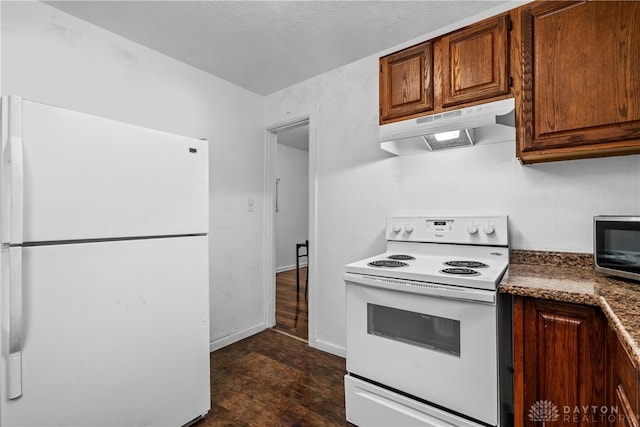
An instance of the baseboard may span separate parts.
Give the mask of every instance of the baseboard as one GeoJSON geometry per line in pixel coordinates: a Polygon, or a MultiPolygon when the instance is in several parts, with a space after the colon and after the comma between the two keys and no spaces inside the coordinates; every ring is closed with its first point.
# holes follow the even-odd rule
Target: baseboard
{"type": "Polygon", "coordinates": [[[236,333],[216,340],[210,343],[210,352],[212,352],[229,345],[256,334],[266,329],[267,329],[265,323],[261,321],[261,323],[244,330],[236,333]]]}
{"type": "MultiPolygon", "coordinates": [[[[254,335],[267,329],[266,324],[262,321],[261,323],[231,335],[218,339],[210,343],[210,352],[212,352],[254,335]]],[[[328,353],[344,358],[346,357],[346,348],[318,339],[309,341],[309,346],[328,353]]]]}
{"type": "MultiPolygon", "coordinates": [[[[292,265],[288,266],[276,267],[275,272],[278,273],[286,271],[295,270],[296,268],[296,266],[295,265],[292,265]]],[[[300,268],[307,267],[307,263],[305,261],[304,263],[300,263],[299,266],[300,268]]]]}
{"type": "Polygon", "coordinates": [[[319,339],[314,339],[316,340],[309,341],[309,345],[314,348],[324,351],[343,358],[346,358],[346,348],[342,347],[336,345],[319,339]]]}

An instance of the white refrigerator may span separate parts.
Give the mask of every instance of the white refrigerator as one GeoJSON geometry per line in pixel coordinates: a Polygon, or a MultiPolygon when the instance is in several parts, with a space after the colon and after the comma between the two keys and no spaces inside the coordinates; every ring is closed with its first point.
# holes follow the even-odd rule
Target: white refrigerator
{"type": "Polygon", "coordinates": [[[0,341],[1,347],[0,426],[182,426],[207,413],[210,408],[208,252],[208,143],[204,141],[144,128],[29,101],[16,96],[2,97],[2,121],[0,241],[0,341]]]}

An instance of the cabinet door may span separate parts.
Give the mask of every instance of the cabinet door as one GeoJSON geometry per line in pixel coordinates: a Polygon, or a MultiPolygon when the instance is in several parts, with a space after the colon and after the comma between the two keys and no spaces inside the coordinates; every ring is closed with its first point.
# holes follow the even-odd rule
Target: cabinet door
{"type": "MultiPolygon", "coordinates": [[[[554,421],[554,426],[576,425],[573,414],[564,414],[565,408],[602,407],[606,405],[605,373],[605,341],[606,323],[599,309],[594,307],[554,302],[529,298],[515,298],[514,303],[515,408],[516,425],[537,426],[540,421],[554,421]]],[[[606,425],[606,418],[603,422],[599,418],[589,425],[606,425]]]]}
{"type": "Polygon", "coordinates": [[[614,1],[594,2],[539,2],[522,9],[522,92],[517,95],[519,115],[518,155],[524,163],[542,161],[638,153],[640,149],[640,56],[640,2],[614,1]]]}
{"type": "Polygon", "coordinates": [[[442,37],[442,99],[444,108],[458,104],[508,94],[510,89],[508,83],[509,71],[509,48],[508,35],[509,19],[508,15],[502,15],[487,20],[446,36],[442,37]]]}
{"type": "Polygon", "coordinates": [[[433,75],[433,47],[432,42],[425,42],[380,59],[380,124],[393,119],[431,110],[434,108],[433,75]]]}
{"type": "Polygon", "coordinates": [[[609,330],[608,344],[609,386],[609,400],[611,408],[616,408],[618,412],[611,415],[610,423],[618,427],[639,427],[638,412],[639,408],[638,395],[638,370],[625,348],[613,330],[609,330]]]}

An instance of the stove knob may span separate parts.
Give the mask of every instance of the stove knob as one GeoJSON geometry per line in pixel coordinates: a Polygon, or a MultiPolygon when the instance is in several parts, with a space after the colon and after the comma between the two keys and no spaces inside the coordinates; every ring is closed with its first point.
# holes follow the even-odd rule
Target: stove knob
{"type": "Polygon", "coordinates": [[[467,228],[468,233],[472,235],[477,234],[478,230],[477,226],[473,225],[468,225],[467,228]]]}
{"type": "Polygon", "coordinates": [[[411,233],[414,229],[413,224],[406,224],[404,227],[405,232],[407,233],[411,233]]]}
{"type": "Polygon", "coordinates": [[[494,227],[491,225],[485,225],[483,229],[484,233],[488,235],[490,235],[494,233],[495,231],[494,227]]]}
{"type": "Polygon", "coordinates": [[[401,231],[401,225],[396,223],[396,224],[393,225],[393,230],[396,234],[397,233],[401,231]]]}

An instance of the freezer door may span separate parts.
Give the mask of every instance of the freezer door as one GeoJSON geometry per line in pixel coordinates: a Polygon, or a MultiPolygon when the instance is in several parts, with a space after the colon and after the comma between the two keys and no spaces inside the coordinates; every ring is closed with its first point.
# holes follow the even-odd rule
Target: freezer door
{"type": "MultiPolygon", "coordinates": [[[[210,407],[207,237],[190,237],[135,240],[120,242],[65,244],[23,248],[22,373],[22,396],[12,400],[7,394],[8,349],[3,347],[0,422],[2,426],[123,426],[146,425],[180,426],[208,411],[210,407]]],[[[3,316],[2,334],[7,330],[3,316]]],[[[8,337],[2,336],[3,346],[8,337]]]]}
{"type": "MultiPolygon", "coordinates": [[[[33,102],[23,100],[11,103],[12,108],[21,108],[22,126],[6,126],[10,132],[7,138],[9,148],[3,153],[21,154],[23,181],[16,165],[1,163],[10,171],[2,173],[6,181],[16,183],[15,193],[23,186],[23,196],[13,193],[9,199],[23,204],[22,236],[12,227],[11,243],[60,241],[148,236],[196,234],[208,232],[208,142],[131,125],[33,102]]],[[[9,117],[18,118],[20,114],[10,112],[9,117]]],[[[12,223],[19,224],[19,218],[11,218],[12,223]]],[[[15,208],[11,213],[18,216],[15,208]]]]}

